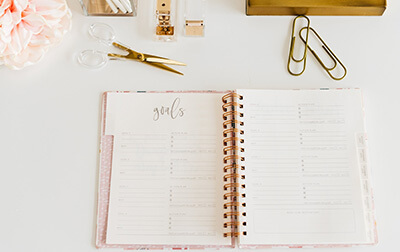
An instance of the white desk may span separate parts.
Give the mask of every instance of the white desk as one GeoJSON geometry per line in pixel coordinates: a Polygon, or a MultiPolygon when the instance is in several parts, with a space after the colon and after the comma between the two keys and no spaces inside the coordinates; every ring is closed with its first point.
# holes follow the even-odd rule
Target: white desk
{"type": "Polygon", "coordinates": [[[206,38],[184,38],[180,32],[177,43],[161,43],[152,41],[152,26],[150,1],[139,0],[139,15],[134,18],[84,17],[77,0],[68,0],[73,13],[73,29],[59,46],[51,49],[40,63],[20,71],[13,71],[0,66],[0,151],[1,155],[0,196],[0,251],[31,252],[71,251],[78,252],[97,251],[94,246],[100,110],[101,92],[108,90],[189,90],[251,88],[273,89],[359,87],[364,90],[367,128],[369,135],[369,155],[373,178],[380,245],[370,248],[332,249],[328,251],[394,251],[398,246],[400,219],[399,177],[400,107],[400,83],[398,78],[400,70],[400,1],[391,0],[383,17],[311,17],[312,24],[349,69],[348,76],[341,82],[332,81],[311,56],[305,73],[300,77],[294,77],[288,74],[286,66],[292,17],[246,17],[244,0],[208,0],[206,38]],[[76,62],[76,54],[84,49],[106,49],[86,35],[90,23],[103,21],[113,26],[119,40],[138,50],[168,57],[188,63],[188,67],[180,68],[186,75],[182,77],[135,62],[113,61],[101,70],[89,70],[82,67],[76,62]]]}

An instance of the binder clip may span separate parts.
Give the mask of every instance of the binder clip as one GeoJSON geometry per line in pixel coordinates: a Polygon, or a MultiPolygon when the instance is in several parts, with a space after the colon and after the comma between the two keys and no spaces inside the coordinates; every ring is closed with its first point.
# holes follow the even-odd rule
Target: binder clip
{"type": "Polygon", "coordinates": [[[319,63],[332,79],[338,81],[343,79],[347,74],[347,70],[343,63],[339,59],[328,46],[318,33],[310,26],[310,22],[309,18],[303,15],[299,15],[294,19],[292,27],[292,33],[287,68],[289,73],[295,76],[299,76],[304,73],[306,67],[307,51],[309,50],[319,63]],[[294,49],[296,41],[295,32],[296,23],[299,18],[305,18],[307,21],[307,26],[303,27],[299,30],[299,36],[301,40],[304,44],[304,52],[302,58],[298,59],[294,58],[294,49]],[[325,63],[321,59],[315,51],[310,47],[309,42],[309,37],[310,31],[312,32],[319,42],[326,53],[333,62],[333,67],[327,67],[325,63]],[[297,73],[291,70],[292,60],[296,63],[303,63],[303,67],[301,71],[297,73]],[[343,70],[343,75],[338,77],[334,76],[331,72],[336,69],[339,64],[343,70]],[[302,34],[305,29],[306,31],[306,35],[304,38],[302,34]]]}
{"type": "Polygon", "coordinates": [[[202,37],[204,36],[205,24],[204,20],[205,16],[205,4],[206,6],[205,0],[185,0],[185,4],[184,25],[185,25],[184,30],[184,36],[202,37]]]}
{"type": "Polygon", "coordinates": [[[156,2],[155,4],[156,8],[155,12],[156,16],[156,29],[155,34],[157,40],[166,41],[173,41],[176,39],[175,24],[175,16],[177,3],[176,0],[155,0],[156,2]]]}

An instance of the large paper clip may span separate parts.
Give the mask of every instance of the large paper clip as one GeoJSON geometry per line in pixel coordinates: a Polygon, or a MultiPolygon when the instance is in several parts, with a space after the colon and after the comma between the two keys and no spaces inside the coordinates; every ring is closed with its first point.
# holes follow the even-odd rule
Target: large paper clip
{"type": "Polygon", "coordinates": [[[310,22],[309,18],[303,15],[299,15],[294,19],[292,27],[291,43],[290,46],[288,62],[287,64],[287,68],[290,74],[295,76],[299,76],[305,72],[306,66],[307,51],[308,41],[310,26],[310,22]],[[303,28],[307,28],[307,33],[305,41],[305,47],[303,55],[301,59],[296,59],[294,56],[294,47],[296,39],[295,34],[295,29],[296,23],[298,18],[303,18],[307,20],[307,26],[303,28]],[[292,60],[297,63],[299,63],[303,62],[303,68],[300,73],[295,73],[291,70],[290,66],[292,60]]]}
{"type": "Polygon", "coordinates": [[[324,70],[328,73],[331,78],[335,80],[342,80],[347,74],[347,70],[345,66],[343,64],[327,45],[317,32],[311,27],[308,28],[304,27],[299,31],[299,35],[302,41],[305,43],[306,49],[308,48],[320,64],[324,70]],[[327,67],[323,62],[318,55],[308,44],[308,35],[310,29],[322,44],[322,47],[333,61],[333,67],[327,67]],[[337,67],[337,63],[339,63],[343,69],[344,70],[344,74],[340,77],[336,77],[332,75],[331,71],[332,71],[337,67]],[[307,31],[307,36],[305,40],[302,36],[302,31],[307,28],[308,30],[307,31]]]}

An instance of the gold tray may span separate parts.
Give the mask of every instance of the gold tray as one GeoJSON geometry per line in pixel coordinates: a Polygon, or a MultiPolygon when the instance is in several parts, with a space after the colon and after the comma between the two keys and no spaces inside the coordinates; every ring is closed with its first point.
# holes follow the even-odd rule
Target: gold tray
{"type": "Polygon", "coordinates": [[[246,13],[248,15],[322,15],[353,16],[378,16],[383,14],[387,5],[387,0],[247,0],[246,13]]]}

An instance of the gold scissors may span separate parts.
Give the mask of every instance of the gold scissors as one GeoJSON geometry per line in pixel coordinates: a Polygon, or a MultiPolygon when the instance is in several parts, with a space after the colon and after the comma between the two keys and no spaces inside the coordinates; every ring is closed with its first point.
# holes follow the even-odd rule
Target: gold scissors
{"type": "Polygon", "coordinates": [[[120,49],[127,51],[129,53],[126,55],[124,55],[112,53],[108,53],[108,57],[119,59],[124,59],[140,61],[141,62],[161,69],[182,75],[184,74],[180,72],[165,65],[163,64],[187,66],[186,65],[185,63],[184,63],[162,57],[146,54],[140,53],[135,51],[116,42],[113,42],[112,45],[120,49]]]}
{"type": "Polygon", "coordinates": [[[166,64],[171,65],[175,65],[186,66],[186,64],[181,62],[158,56],[137,52],[124,45],[123,45],[115,40],[115,34],[112,28],[106,24],[100,23],[95,23],[90,26],[89,30],[89,34],[96,39],[105,44],[111,46],[111,45],[127,52],[127,54],[123,54],[109,53],[92,50],[88,50],[82,51],[78,58],[79,62],[83,65],[87,67],[93,68],[97,68],[101,67],[107,63],[111,59],[119,59],[134,60],[168,71],[178,74],[182,75],[184,74],[176,70],[165,65],[166,64]]]}

